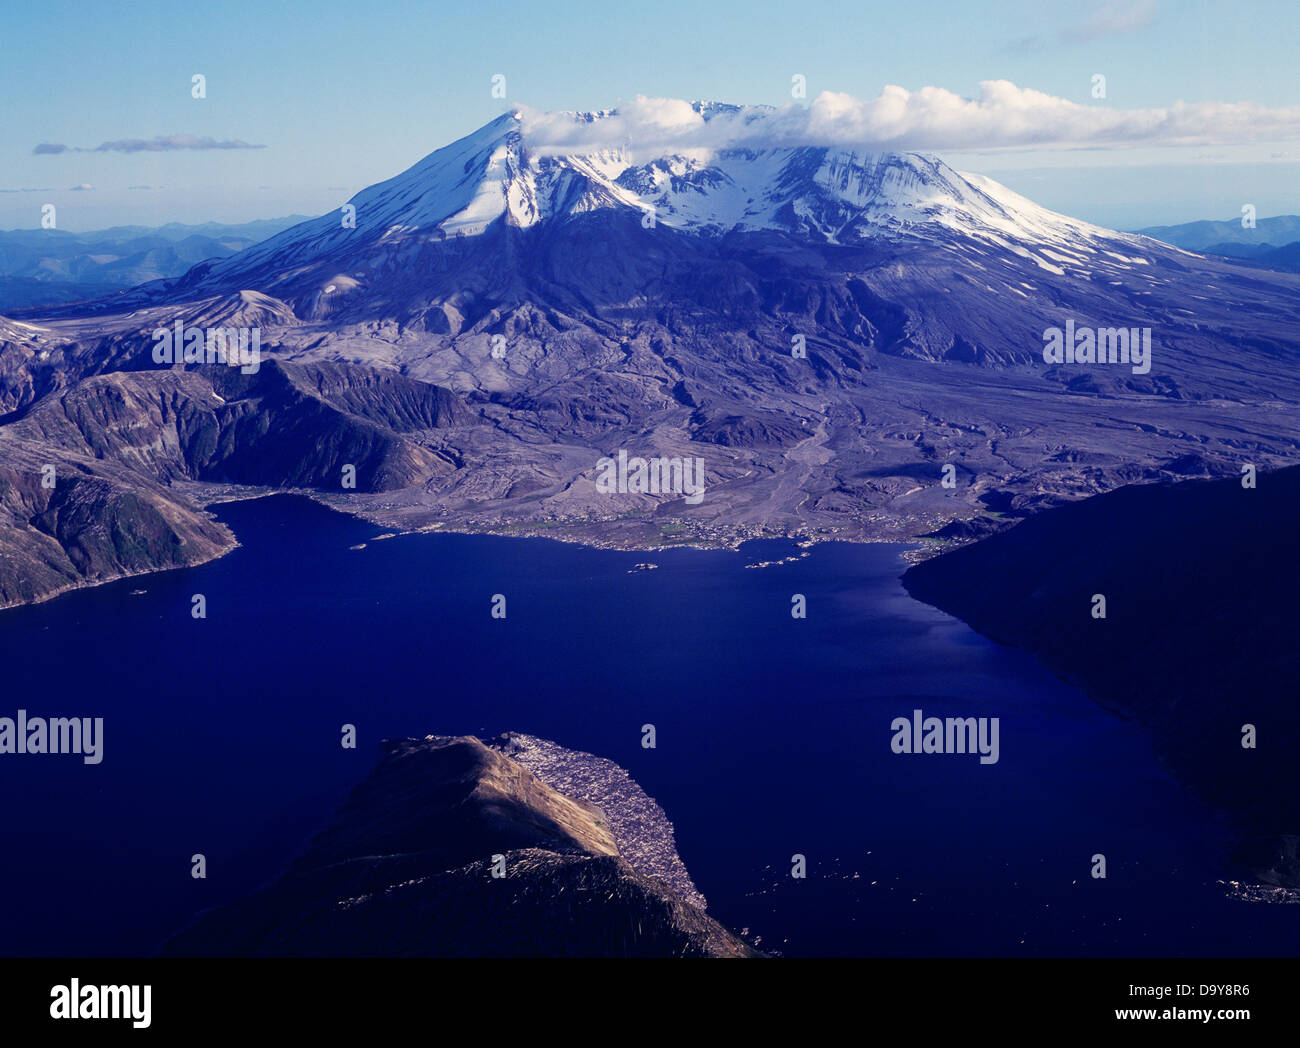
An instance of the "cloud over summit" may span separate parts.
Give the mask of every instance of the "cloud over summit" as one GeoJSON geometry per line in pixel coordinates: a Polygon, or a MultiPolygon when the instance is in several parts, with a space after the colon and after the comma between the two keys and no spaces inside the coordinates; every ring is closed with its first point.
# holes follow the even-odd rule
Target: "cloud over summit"
{"type": "Polygon", "coordinates": [[[1248,102],[1176,102],[1166,107],[1124,110],[1098,104],[1082,104],[1000,80],[982,81],[978,98],[967,98],[940,87],[928,86],[914,92],[892,84],[870,100],[825,90],[806,106],[762,107],[705,107],[705,114],[686,100],[640,97],[612,112],[595,115],[543,112],[523,107],[520,112],[525,143],[540,152],[585,152],[630,146],[649,153],[699,149],[822,146],[888,151],[930,151],[1049,148],[1119,148],[1145,146],[1212,145],[1300,138],[1300,107],[1269,108],[1248,102]]]}

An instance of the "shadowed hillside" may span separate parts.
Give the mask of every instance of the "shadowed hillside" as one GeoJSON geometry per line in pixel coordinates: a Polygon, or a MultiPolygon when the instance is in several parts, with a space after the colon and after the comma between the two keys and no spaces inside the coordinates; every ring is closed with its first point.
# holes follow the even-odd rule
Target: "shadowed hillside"
{"type": "Polygon", "coordinates": [[[903,578],[911,595],[949,612],[997,641],[1029,649],[1104,704],[1132,717],[1152,732],[1158,751],[1173,771],[1207,801],[1230,812],[1246,837],[1237,856],[1246,873],[1268,883],[1300,885],[1300,865],[1286,836],[1300,831],[1300,707],[1294,688],[1300,666],[1300,614],[1295,599],[1300,563],[1295,537],[1300,528],[1300,467],[1259,475],[1257,489],[1244,489],[1240,478],[1130,487],[1038,515],[1012,529],[912,568],[903,578]],[[1257,733],[1257,748],[1243,748],[1243,727],[1250,723],[1257,733]],[[1106,597],[1106,618],[1091,616],[1096,593],[1106,597]]]}

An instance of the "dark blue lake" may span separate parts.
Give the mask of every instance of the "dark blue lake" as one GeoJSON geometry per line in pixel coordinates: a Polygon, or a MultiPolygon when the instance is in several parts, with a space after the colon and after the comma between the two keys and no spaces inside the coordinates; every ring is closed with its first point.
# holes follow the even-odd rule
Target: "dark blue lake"
{"type": "Polygon", "coordinates": [[[7,694],[0,715],[104,717],[104,762],[89,767],[73,756],[0,756],[0,890],[5,901],[0,946],[4,954],[145,954],[202,908],[237,897],[272,877],[367,773],[383,736],[523,731],[607,757],[626,767],[675,822],[680,852],[715,917],[787,955],[1295,954],[1300,908],[1229,901],[1215,885],[1226,831],[1163,772],[1144,735],[1049,675],[1029,655],[997,646],[903,592],[901,546],[824,544],[796,563],[749,570],[745,565],[798,552],[790,542],[753,542],[739,552],[620,553],[539,540],[433,534],[372,541],[382,530],[291,496],[221,506],[242,548],[207,566],[116,583],[0,614],[7,694]],[[1000,717],[1000,759],[891,753],[891,721],[919,707],[929,716],[1000,717]],[[208,880],[190,878],[190,855],[207,855],[208,880]],[[342,724],[358,726],[359,749],[340,748],[342,724]],[[808,619],[791,618],[791,594],[807,596],[808,619]],[[793,854],[807,856],[808,878],[789,877],[793,854]],[[1107,879],[1089,877],[1094,853],[1107,856],[1107,879]],[[207,619],[190,617],[192,594],[206,595],[207,619]],[[657,749],[641,749],[641,726],[656,725],[657,749]],[[507,596],[507,619],[489,615],[495,593],[507,596]],[[629,574],[646,559],[660,569],[629,574]]]}

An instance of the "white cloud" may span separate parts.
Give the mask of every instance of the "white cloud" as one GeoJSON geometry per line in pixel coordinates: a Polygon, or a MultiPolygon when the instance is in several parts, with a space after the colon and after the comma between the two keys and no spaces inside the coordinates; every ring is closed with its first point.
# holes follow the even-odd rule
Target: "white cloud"
{"type": "Polygon", "coordinates": [[[824,92],[806,106],[727,108],[706,120],[684,100],[641,97],[600,118],[520,109],[525,142],[539,152],[589,152],[627,146],[648,154],[699,149],[815,145],[874,150],[917,150],[934,151],[1045,148],[1116,148],[1169,145],[1221,145],[1260,141],[1279,141],[1300,137],[1300,107],[1268,108],[1248,102],[1176,102],[1169,107],[1123,110],[1096,104],[1082,104],[1000,80],[981,82],[979,98],[971,99],[932,85],[913,92],[897,86],[886,86],[878,97],[862,100],[843,93],[824,92]]]}

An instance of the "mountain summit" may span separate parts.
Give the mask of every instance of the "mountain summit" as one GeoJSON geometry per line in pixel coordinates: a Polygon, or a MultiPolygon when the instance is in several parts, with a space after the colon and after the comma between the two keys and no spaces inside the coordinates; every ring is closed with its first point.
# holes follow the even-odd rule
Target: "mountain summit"
{"type": "MultiPolygon", "coordinates": [[[[872,241],[973,239],[1015,252],[1042,270],[1060,275],[1066,265],[1150,264],[1151,240],[1113,232],[1048,211],[983,176],[958,173],[938,158],[914,153],[875,153],[823,147],[723,148],[652,154],[634,143],[592,151],[560,152],[553,146],[531,145],[523,114],[510,111],[469,135],[426,156],[401,174],[361,191],[338,210],[300,224],[239,255],[212,264],[179,285],[187,292],[277,287],[282,275],[306,265],[332,263],[360,270],[344,281],[367,279],[393,258],[409,256],[412,244],[483,235],[495,224],[522,230],[605,211],[637,218],[645,226],[710,237],[772,231],[831,245],[854,245],[872,241]]],[[[613,113],[566,114],[577,124],[598,125],[613,113]]],[[[735,107],[696,103],[704,118],[735,107]]]]}

